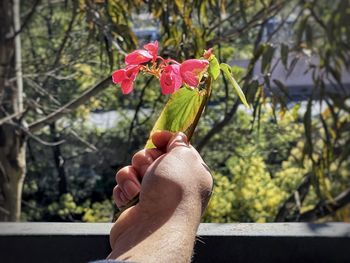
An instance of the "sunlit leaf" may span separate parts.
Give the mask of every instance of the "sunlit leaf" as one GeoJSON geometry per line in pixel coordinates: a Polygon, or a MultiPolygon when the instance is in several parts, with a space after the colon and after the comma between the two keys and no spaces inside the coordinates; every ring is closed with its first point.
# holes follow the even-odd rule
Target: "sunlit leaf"
{"type": "Polygon", "coordinates": [[[220,73],[220,66],[218,61],[215,56],[212,56],[211,60],[210,58],[208,73],[209,71],[210,76],[215,80],[219,77],[220,73]]]}
{"type": "MultiPolygon", "coordinates": [[[[200,91],[197,89],[192,89],[184,87],[180,89],[171,96],[168,101],[155,124],[150,134],[160,130],[165,130],[173,132],[184,132],[188,136],[188,132],[193,132],[194,127],[193,126],[200,116],[206,103],[207,99],[207,94],[206,90],[200,91]]],[[[153,148],[154,146],[150,139],[144,148],[153,148]]]]}
{"type": "Polygon", "coordinates": [[[230,66],[228,64],[222,63],[221,62],[220,67],[225,77],[232,85],[236,91],[243,104],[249,108],[249,104],[248,104],[245,96],[239,85],[236,81],[232,75],[232,71],[230,66]]]}

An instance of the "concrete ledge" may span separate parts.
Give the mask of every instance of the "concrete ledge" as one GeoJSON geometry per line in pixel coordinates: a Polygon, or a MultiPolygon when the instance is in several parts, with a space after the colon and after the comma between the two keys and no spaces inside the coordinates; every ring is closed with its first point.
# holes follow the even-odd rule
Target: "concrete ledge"
{"type": "MultiPolygon", "coordinates": [[[[198,241],[195,248],[194,262],[320,262],[350,262],[350,224],[342,223],[313,224],[301,223],[277,223],[263,224],[242,223],[238,224],[201,224],[198,233],[198,241]]],[[[7,262],[84,262],[105,257],[110,251],[108,240],[108,235],[112,224],[96,223],[92,224],[84,223],[0,223],[0,262],[7,262]]]]}

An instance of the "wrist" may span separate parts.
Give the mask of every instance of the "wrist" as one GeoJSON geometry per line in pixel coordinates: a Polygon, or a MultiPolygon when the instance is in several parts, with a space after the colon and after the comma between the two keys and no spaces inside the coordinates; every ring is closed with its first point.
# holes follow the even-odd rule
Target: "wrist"
{"type": "MultiPolygon", "coordinates": [[[[113,259],[139,261],[143,261],[152,262],[153,259],[158,259],[162,256],[162,248],[165,243],[171,242],[175,251],[177,245],[188,250],[186,255],[191,255],[195,239],[195,235],[200,221],[200,212],[190,211],[186,206],[177,208],[171,215],[167,212],[161,213],[159,209],[156,213],[144,212],[138,205],[125,211],[121,217],[116,222],[111,231],[111,240],[112,252],[108,258],[113,259]],[[144,251],[154,251],[152,253],[159,253],[159,255],[151,254],[145,256],[144,251]],[[136,257],[143,254],[141,259],[136,257]]],[[[200,211],[199,208],[194,210],[200,211]]]]}

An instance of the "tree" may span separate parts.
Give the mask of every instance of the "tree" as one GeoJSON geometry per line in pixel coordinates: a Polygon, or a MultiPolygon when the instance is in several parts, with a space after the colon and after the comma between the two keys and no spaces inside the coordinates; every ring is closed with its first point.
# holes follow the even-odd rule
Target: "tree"
{"type": "Polygon", "coordinates": [[[23,111],[23,97],[21,73],[20,41],[18,31],[20,30],[19,25],[19,1],[2,1],[0,8],[0,22],[2,26],[0,30],[0,65],[0,89],[1,103],[2,107],[0,113],[1,122],[0,131],[0,183],[1,187],[0,204],[0,220],[18,220],[20,211],[21,194],[25,171],[25,160],[26,134],[18,127],[22,127],[22,119],[20,118],[23,111]],[[6,122],[11,119],[14,121],[10,124],[6,122]],[[10,80],[15,79],[16,81],[10,80]]]}
{"type": "MultiPolygon", "coordinates": [[[[338,0],[331,3],[324,1],[243,1],[239,0],[225,1],[91,1],[43,1],[22,1],[24,17],[22,25],[19,30],[13,30],[13,3],[1,3],[2,21],[0,49],[2,53],[0,93],[3,109],[0,121],[0,131],[7,136],[2,142],[7,145],[16,145],[20,148],[8,147],[12,151],[1,156],[0,163],[3,168],[1,172],[1,220],[18,220],[20,203],[21,181],[24,177],[26,165],[25,159],[26,143],[35,140],[50,146],[61,184],[61,193],[67,192],[64,181],[67,176],[63,153],[64,146],[60,143],[69,133],[59,125],[59,120],[65,115],[78,120],[76,109],[110,85],[109,74],[112,69],[120,67],[124,54],[139,45],[132,28],[138,14],[146,12],[151,13],[161,36],[162,55],[181,59],[200,55],[205,48],[213,47],[221,61],[242,58],[250,60],[246,69],[232,68],[238,78],[253,108],[252,130],[259,130],[262,108],[268,101],[266,92],[272,96],[272,121],[278,123],[278,114],[283,115],[288,109],[288,89],[281,80],[270,79],[277,64],[282,64],[290,74],[295,68],[300,58],[316,55],[319,60],[310,60],[308,71],[313,77],[312,94],[307,110],[303,116],[306,140],[301,151],[305,159],[312,160],[310,168],[313,172],[311,183],[319,200],[326,204],[346,189],[338,187],[336,193],[328,195],[323,183],[334,176],[330,171],[329,156],[339,160],[347,158],[349,150],[347,127],[349,122],[347,118],[349,111],[344,99],[348,97],[342,84],[341,71],[349,67],[349,53],[348,0],[338,0]],[[24,111],[12,108],[22,96],[17,95],[18,84],[14,81],[16,63],[12,55],[16,51],[15,38],[21,36],[25,54],[24,81],[25,88],[24,111]],[[325,101],[330,109],[327,116],[319,115],[317,122],[311,115],[313,102],[317,99],[325,101]],[[339,90],[342,97],[329,94],[329,85],[339,90]],[[313,145],[320,140],[326,142],[321,151],[313,145]],[[255,77],[257,64],[261,64],[260,78],[255,77]],[[10,211],[9,200],[17,200],[10,211]],[[96,85],[92,84],[103,76],[104,80],[96,85]],[[292,34],[285,36],[285,25],[292,34]],[[89,77],[88,71],[99,77],[89,77]],[[278,22],[270,26],[274,18],[278,22]],[[6,103],[7,98],[11,98],[11,103],[6,103]],[[51,128],[47,132],[48,123],[51,128]]],[[[164,98],[155,90],[153,80],[145,80],[137,83],[137,88],[131,98],[117,98],[110,92],[99,97],[106,107],[128,107],[135,110],[123,134],[126,138],[126,154],[120,159],[125,161],[133,150],[142,146],[164,98]]],[[[217,141],[219,148],[224,142],[216,139],[232,124],[242,121],[237,117],[240,103],[223,79],[222,85],[215,87],[209,110],[198,130],[198,135],[193,142],[202,153],[214,148],[211,143],[217,141]]],[[[212,158],[222,165],[232,156],[233,148],[226,142],[227,151],[219,161],[219,156],[212,158]]],[[[239,129],[233,139],[240,140],[250,134],[239,129]]],[[[274,175],[282,161],[280,159],[275,166],[269,165],[269,175],[274,175]]],[[[292,219],[296,201],[294,205],[285,213],[292,219]]],[[[262,157],[265,163],[276,159],[271,155],[262,157]]]]}
{"type": "MultiPolygon", "coordinates": [[[[0,45],[1,60],[0,85],[1,102],[2,108],[0,114],[0,135],[1,142],[0,147],[0,162],[1,166],[0,177],[1,210],[0,211],[0,221],[18,221],[20,216],[21,208],[21,199],[22,187],[26,169],[26,142],[29,137],[36,138],[33,133],[62,117],[69,110],[73,110],[107,87],[111,82],[109,77],[95,86],[86,91],[80,96],[67,103],[55,111],[27,125],[24,119],[26,111],[23,111],[23,94],[21,85],[20,50],[19,38],[21,31],[25,25],[19,28],[19,1],[6,1],[1,4],[1,23],[2,21],[0,45]]],[[[56,67],[69,36],[69,29],[63,38],[52,66],[51,70],[56,67]]],[[[32,16],[39,1],[35,1],[32,7],[32,11],[27,15],[32,16]]],[[[77,10],[77,2],[73,1],[73,11],[77,10]]],[[[43,84],[45,88],[46,79],[43,84]]]]}

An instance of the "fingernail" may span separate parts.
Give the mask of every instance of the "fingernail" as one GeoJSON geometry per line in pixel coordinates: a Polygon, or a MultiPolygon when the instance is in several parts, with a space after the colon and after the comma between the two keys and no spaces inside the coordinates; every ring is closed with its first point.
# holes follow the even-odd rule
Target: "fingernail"
{"type": "Polygon", "coordinates": [[[127,199],[123,192],[120,192],[119,195],[119,197],[123,203],[127,203],[129,201],[128,198],[127,199]]]}
{"type": "Polygon", "coordinates": [[[123,187],[126,194],[126,197],[130,200],[137,195],[140,190],[140,186],[136,185],[133,181],[129,180],[128,180],[124,183],[123,187]]]}

